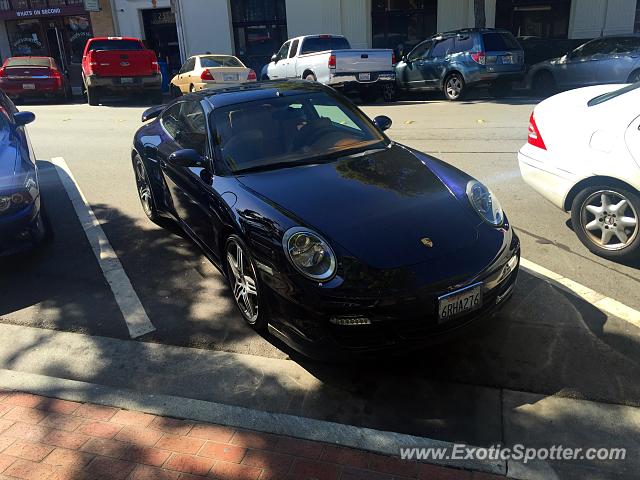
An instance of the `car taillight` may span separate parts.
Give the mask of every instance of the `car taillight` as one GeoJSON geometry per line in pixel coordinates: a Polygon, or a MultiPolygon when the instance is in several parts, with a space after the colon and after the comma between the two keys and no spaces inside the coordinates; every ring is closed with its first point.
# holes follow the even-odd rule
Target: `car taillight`
{"type": "Polygon", "coordinates": [[[152,69],[155,74],[157,74],[161,73],[160,66],[158,62],[156,61],[152,61],[152,69]]]}
{"type": "Polygon", "coordinates": [[[328,67],[331,69],[335,69],[336,67],[336,57],[333,53],[332,55],[330,55],[328,62],[328,67]]]}
{"type": "Polygon", "coordinates": [[[392,55],[392,66],[395,66],[397,62],[397,58],[395,52],[393,52],[392,55]]]}
{"type": "Polygon", "coordinates": [[[255,81],[257,80],[257,76],[255,71],[254,70],[250,70],[248,74],[247,81],[255,81]]]}
{"type": "Polygon", "coordinates": [[[4,67],[0,68],[0,78],[6,77],[6,71],[4,67]]]}
{"type": "Polygon", "coordinates": [[[472,60],[481,65],[485,65],[486,63],[486,54],[483,52],[474,52],[476,53],[471,53],[471,56],[472,60]]]}
{"type": "Polygon", "coordinates": [[[54,79],[56,82],[57,87],[60,88],[62,85],[62,76],[59,70],[55,69],[51,69],[50,72],[50,77],[54,79]]]}
{"type": "Polygon", "coordinates": [[[528,131],[528,143],[544,150],[547,150],[546,146],[543,140],[535,120],[534,113],[532,113],[530,117],[530,121],[528,131]]]}
{"type": "Polygon", "coordinates": [[[215,81],[215,79],[210,70],[206,69],[201,73],[201,80],[206,81],[215,81]]]}

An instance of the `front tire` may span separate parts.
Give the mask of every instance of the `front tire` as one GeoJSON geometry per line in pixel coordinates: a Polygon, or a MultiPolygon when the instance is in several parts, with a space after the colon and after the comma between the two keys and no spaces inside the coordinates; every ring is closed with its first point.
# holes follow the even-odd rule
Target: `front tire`
{"type": "Polygon", "coordinates": [[[247,246],[237,235],[231,235],[227,240],[225,247],[225,259],[228,282],[235,302],[246,323],[256,330],[264,330],[267,326],[267,318],[261,293],[262,289],[255,265],[247,246]]]}
{"type": "Polygon", "coordinates": [[[172,85],[171,88],[171,94],[172,98],[178,98],[182,96],[183,95],[182,92],[178,86],[172,85]]]}
{"type": "Polygon", "coordinates": [[[586,188],[579,193],[573,201],[571,211],[571,220],[574,231],[583,244],[592,252],[604,258],[614,261],[628,261],[640,259],[640,238],[638,220],[638,215],[640,211],[640,196],[636,193],[620,186],[604,185],[599,185],[586,188]]]}
{"type": "Polygon", "coordinates": [[[536,74],[533,80],[532,88],[534,93],[539,96],[543,96],[552,95],[557,92],[557,85],[552,73],[546,70],[544,70],[536,74]]]}
{"type": "Polygon", "coordinates": [[[462,99],[466,91],[465,83],[463,77],[458,73],[452,73],[445,78],[444,85],[444,94],[447,100],[452,101],[456,101],[462,99]]]}
{"type": "Polygon", "coordinates": [[[133,164],[135,174],[137,190],[141,204],[146,215],[151,221],[161,226],[161,218],[157,210],[152,188],[149,179],[146,168],[142,159],[139,155],[134,155],[133,164]]]}

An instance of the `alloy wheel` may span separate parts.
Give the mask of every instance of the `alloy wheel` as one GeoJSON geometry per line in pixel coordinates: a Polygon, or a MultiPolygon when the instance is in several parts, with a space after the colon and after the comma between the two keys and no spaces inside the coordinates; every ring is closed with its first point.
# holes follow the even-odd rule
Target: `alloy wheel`
{"type": "Polygon", "coordinates": [[[445,87],[447,97],[454,100],[459,98],[461,94],[463,87],[462,79],[458,75],[453,75],[448,78],[445,87]]]}
{"type": "Polygon", "coordinates": [[[238,307],[245,318],[250,324],[254,324],[258,321],[259,309],[258,283],[256,273],[251,260],[244,251],[242,247],[239,243],[232,239],[227,243],[227,259],[229,278],[234,298],[238,307]]]}
{"type": "Polygon", "coordinates": [[[609,190],[599,190],[590,195],[584,202],[581,209],[581,224],[588,239],[600,248],[613,251],[624,249],[633,243],[638,234],[638,215],[630,201],[621,193],[609,190]]]}
{"type": "Polygon", "coordinates": [[[135,162],[135,170],[137,186],[140,200],[146,215],[151,219],[154,215],[154,207],[151,189],[147,177],[146,171],[143,163],[141,159],[137,158],[135,162]]]}

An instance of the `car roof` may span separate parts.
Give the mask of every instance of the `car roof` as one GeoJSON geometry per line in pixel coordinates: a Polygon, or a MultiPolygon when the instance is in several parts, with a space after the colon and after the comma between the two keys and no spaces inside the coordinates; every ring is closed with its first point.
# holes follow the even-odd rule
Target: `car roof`
{"type": "Polygon", "coordinates": [[[214,109],[230,105],[288,95],[323,92],[327,93],[331,90],[320,83],[301,80],[295,80],[279,81],[265,81],[248,83],[235,85],[218,89],[208,89],[188,95],[191,97],[197,97],[208,102],[214,109]]]}

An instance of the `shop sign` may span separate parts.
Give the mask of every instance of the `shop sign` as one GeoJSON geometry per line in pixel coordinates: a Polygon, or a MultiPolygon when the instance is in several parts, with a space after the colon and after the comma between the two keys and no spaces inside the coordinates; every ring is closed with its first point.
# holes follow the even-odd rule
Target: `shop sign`
{"type": "Polygon", "coordinates": [[[101,11],[100,2],[99,0],[84,0],[84,7],[86,11],[91,12],[97,12],[101,11]]]}
{"type": "Polygon", "coordinates": [[[86,13],[86,12],[83,6],[63,6],[59,7],[45,8],[37,9],[15,10],[6,10],[0,11],[0,19],[15,19],[34,18],[50,16],[70,15],[86,13]]]}

